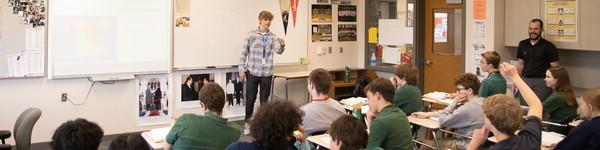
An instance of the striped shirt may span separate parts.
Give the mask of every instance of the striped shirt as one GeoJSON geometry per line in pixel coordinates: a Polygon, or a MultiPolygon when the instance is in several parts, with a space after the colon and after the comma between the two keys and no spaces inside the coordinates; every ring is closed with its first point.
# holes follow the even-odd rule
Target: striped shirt
{"type": "Polygon", "coordinates": [[[257,28],[256,30],[250,31],[247,36],[244,40],[243,47],[241,54],[239,66],[239,72],[244,72],[249,71],[253,76],[267,77],[272,75],[273,61],[273,53],[282,54],[285,48],[285,47],[281,45],[275,34],[269,31],[265,33],[260,32],[257,28]]]}

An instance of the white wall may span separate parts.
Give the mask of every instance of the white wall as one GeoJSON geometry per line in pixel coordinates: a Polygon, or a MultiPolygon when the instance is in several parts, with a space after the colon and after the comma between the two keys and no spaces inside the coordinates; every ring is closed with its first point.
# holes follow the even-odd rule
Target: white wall
{"type": "Polygon", "coordinates": [[[476,68],[479,67],[475,59],[475,55],[479,55],[481,52],[490,51],[496,51],[500,54],[503,59],[503,61],[507,61],[506,52],[504,45],[504,1],[499,1],[487,0],[486,3],[486,19],[484,20],[486,23],[486,29],[485,41],[486,49],[475,53],[475,51],[472,45],[474,42],[474,22],[477,21],[473,19],[473,1],[466,1],[466,12],[465,17],[466,21],[465,40],[465,73],[476,73],[476,68]]]}
{"type": "Polygon", "coordinates": [[[7,64],[6,55],[11,54],[17,53],[21,50],[25,50],[25,28],[26,26],[21,23],[22,18],[18,15],[12,13],[12,8],[9,8],[8,4],[8,0],[0,0],[0,32],[0,77],[4,77],[8,76],[8,69],[7,64]]]}
{"type": "MultiPolygon", "coordinates": [[[[48,80],[44,78],[26,78],[22,79],[0,79],[0,89],[2,97],[0,111],[0,129],[13,129],[14,123],[20,113],[30,107],[38,107],[44,112],[34,128],[31,143],[46,142],[50,141],[55,129],[65,121],[77,118],[85,118],[99,124],[103,128],[105,135],[146,130],[162,126],[152,126],[140,127],[136,125],[137,106],[136,85],[135,80],[118,81],[114,84],[104,84],[96,83],[86,103],[80,106],[74,106],[67,102],[60,102],[60,93],[68,92],[69,97],[78,103],[84,98],[91,83],[86,78],[74,79],[48,80]]],[[[344,47],[344,53],[353,53],[351,58],[343,57],[330,57],[326,59],[310,58],[312,64],[306,65],[278,66],[274,68],[274,72],[281,72],[298,71],[321,67],[325,67],[332,62],[339,66],[348,64],[359,67],[364,65],[364,21],[364,2],[360,0],[358,4],[358,46],[350,47],[344,47]]],[[[308,97],[306,93],[306,79],[294,79],[289,81],[289,97],[298,105],[305,103],[308,97]]],[[[285,98],[285,80],[275,80],[274,94],[276,97],[285,98]]],[[[185,113],[199,113],[201,109],[173,109],[175,102],[171,101],[169,103],[175,117],[179,116],[185,113]]],[[[3,28],[1,39],[5,39],[4,33],[11,33],[5,30],[13,30],[12,28],[6,29],[4,23],[9,21],[8,17],[2,16],[3,28]]],[[[3,16],[7,5],[6,0],[2,0],[3,16]]],[[[14,140],[11,138],[6,142],[14,144],[14,140]]],[[[18,36],[25,34],[13,33],[18,36]]]]}

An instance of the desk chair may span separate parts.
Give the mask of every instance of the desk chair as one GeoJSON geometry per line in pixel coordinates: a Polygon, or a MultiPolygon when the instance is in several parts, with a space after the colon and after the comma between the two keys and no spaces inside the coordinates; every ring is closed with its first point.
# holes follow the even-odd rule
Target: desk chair
{"type": "MultiPolygon", "coordinates": [[[[15,145],[16,149],[21,150],[29,150],[30,148],[32,131],[35,124],[39,119],[42,113],[40,109],[38,108],[28,108],[28,109],[21,113],[15,123],[15,125],[13,131],[15,139],[15,145]]],[[[0,131],[0,136],[2,139],[3,145],[5,145],[4,142],[5,139],[10,137],[10,131],[5,130],[1,130],[3,131],[0,131]]],[[[7,149],[2,146],[0,146],[0,150],[10,150],[10,145],[7,149]]]]}

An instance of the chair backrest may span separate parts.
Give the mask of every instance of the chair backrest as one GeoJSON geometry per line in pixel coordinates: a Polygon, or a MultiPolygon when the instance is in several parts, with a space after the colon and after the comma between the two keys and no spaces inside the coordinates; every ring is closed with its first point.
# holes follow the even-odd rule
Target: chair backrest
{"type": "Polygon", "coordinates": [[[42,112],[39,108],[28,108],[28,109],[21,113],[16,122],[14,128],[13,132],[15,140],[16,145],[15,145],[17,150],[29,150],[30,148],[32,131],[35,124],[41,116],[42,112]]]}

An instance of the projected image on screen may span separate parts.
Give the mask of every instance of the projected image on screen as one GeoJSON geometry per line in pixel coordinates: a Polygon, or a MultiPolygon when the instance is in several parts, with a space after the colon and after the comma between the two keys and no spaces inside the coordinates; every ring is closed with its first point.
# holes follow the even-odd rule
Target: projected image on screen
{"type": "Polygon", "coordinates": [[[155,1],[139,0],[58,0],[49,2],[48,21],[48,54],[50,77],[57,76],[89,76],[97,74],[113,74],[155,72],[168,70],[169,51],[171,47],[171,9],[170,1],[162,0],[155,1]]]}

